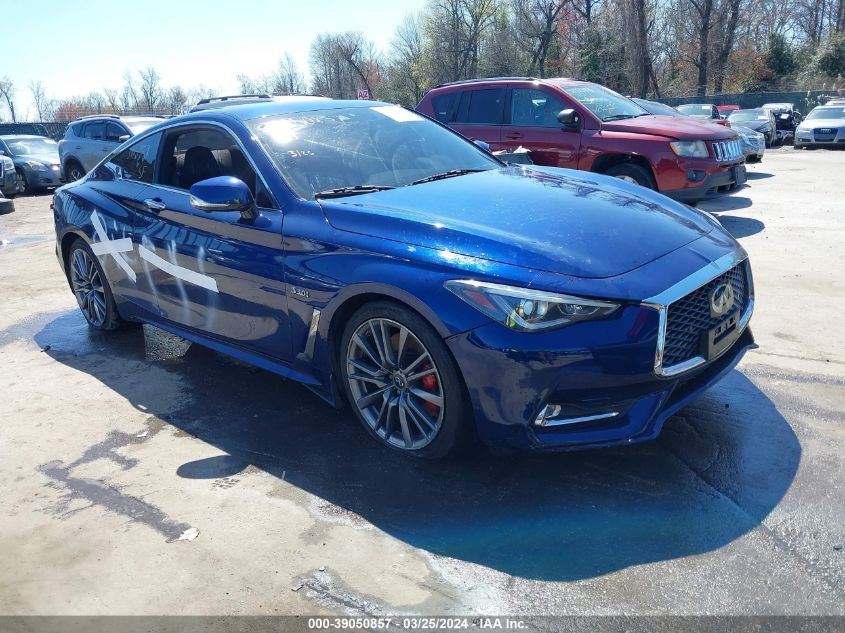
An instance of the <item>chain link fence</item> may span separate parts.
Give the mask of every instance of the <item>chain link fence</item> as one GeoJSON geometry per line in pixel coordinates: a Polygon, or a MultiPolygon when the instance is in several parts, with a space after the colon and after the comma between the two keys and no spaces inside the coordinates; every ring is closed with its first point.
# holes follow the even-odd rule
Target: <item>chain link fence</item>
{"type": "Polygon", "coordinates": [[[62,139],[69,122],[36,122],[0,123],[0,135],[15,134],[31,134],[49,137],[57,141],[62,139]]]}
{"type": "Polygon", "coordinates": [[[799,111],[806,115],[813,107],[825,103],[829,98],[845,96],[840,94],[844,90],[826,90],[790,91],[745,93],[727,93],[716,95],[677,97],[657,99],[665,104],[675,107],[679,105],[693,103],[711,103],[718,106],[729,105],[738,105],[741,109],[757,108],[767,103],[793,103],[799,111]]]}

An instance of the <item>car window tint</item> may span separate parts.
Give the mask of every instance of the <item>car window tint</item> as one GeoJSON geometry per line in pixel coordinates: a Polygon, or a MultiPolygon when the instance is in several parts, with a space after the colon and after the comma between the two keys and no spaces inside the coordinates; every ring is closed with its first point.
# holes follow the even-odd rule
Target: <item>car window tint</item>
{"type": "Polygon", "coordinates": [[[152,183],[161,134],[154,134],[135,143],[110,159],[107,165],[115,174],[121,178],[148,183],[152,183]]]}
{"type": "Polygon", "coordinates": [[[486,89],[469,91],[468,96],[468,106],[464,122],[470,123],[487,124],[497,124],[501,123],[501,118],[504,95],[504,89],[497,88],[495,89],[486,89]]]}
{"type": "Polygon", "coordinates": [[[243,181],[250,189],[259,207],[275,207],[262,181],[257,175],[235,139],[224,131],[217,128],[202,127],[185,129],[170,134],[165,145],[165,154],[157,183],[186,190],[202,180],[219,176],[233,176],[243,181]]]}
{"type": "Polygon", "coordinates": [[[456,93],[454,92],[444,94],[440,94],[432,98],[432,106],[434,113],[436,119],[441,122],[446,122],[456,98],[456,93]]]}
{"type": "Polygon", "coordinates": [[[86,125],[84,131],[84,137],[93,140],[103,140],[104,126],[102,122],[91,122],[86,125]]]}
{"type": "Polygon", "coordinates": [[[518,126],[547,127],[561,127],[556,115],[566,108],[563,102],[546,92],[536,89],[514,88],[512,92],[511,103],[511,124],[518,126]]]}
{"type": "Polygon", "coordinates": [[[111,142],[119,142],[120,137],[126,135],[125,130],[120,126],[114,123],[107,123],[105,133],[105,140],[111,142]]]}

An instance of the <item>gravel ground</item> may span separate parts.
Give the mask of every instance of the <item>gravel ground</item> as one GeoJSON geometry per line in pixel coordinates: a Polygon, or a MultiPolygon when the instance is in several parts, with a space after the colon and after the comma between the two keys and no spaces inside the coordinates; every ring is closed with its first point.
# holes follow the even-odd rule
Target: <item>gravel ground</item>
{"type": "Polygon", "coordinates": [[[55,261],[49,195],[18,198],[15,212],[0,216],[0,479],[0,560],[0,614],[479,614],[845,614],[845,497],[842,493],[845,446],[845,272],[845,152],[782,150],[768,152],[762,164],[749,166],[749,186],[729,197],[704,203],[743,244],[753,259],[758,302],[752,326],[761,349],[751,352],[727,379],[673,418],[659,440],[640,446],[553,456],[471,457],[448,463],[416,463],[388,454],[373,443],[348,413],[334,411],[304,388],[146,326],[110,336],[88,331],[55,261]]]}

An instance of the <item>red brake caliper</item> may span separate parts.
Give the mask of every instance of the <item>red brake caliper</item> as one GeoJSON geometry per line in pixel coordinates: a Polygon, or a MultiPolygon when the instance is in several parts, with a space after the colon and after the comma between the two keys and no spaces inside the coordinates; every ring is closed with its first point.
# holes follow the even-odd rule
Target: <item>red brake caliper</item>
{"type": "MultiPolygon", "coordinates": [[[[425,376],[421,379],[422,386],[427,392],[435,393],[437,388],[437,380],[436,375],[432,373],[425,376]]],[[[439,414],[439,407],[435,404],[428,401],[423,401],[423,405],[430,414],[435,417],[439,414]]],[[[422,366],[422,370],[425,371],[431,369],[432,367],[431,363],[425,362],[422,366]]]]}

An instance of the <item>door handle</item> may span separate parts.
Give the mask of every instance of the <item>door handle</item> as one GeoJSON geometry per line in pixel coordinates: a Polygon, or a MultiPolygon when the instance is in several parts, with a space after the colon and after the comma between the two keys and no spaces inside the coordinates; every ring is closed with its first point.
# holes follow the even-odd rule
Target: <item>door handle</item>
{"type": "Polygon", "coordinates": [[[144,203],[149,210],[154,211],[160,211],[165,209],[166,207],[165,203],[159,199],[153,199],[149,198],[144,200],[144,203]]]}
{"type": "Polygon", "coordinates": [[[523,134],[522,133],[514,132],[515,133],[510,133],[504,136],[508,139],[519,139],[523,138],[523,134]]]}

